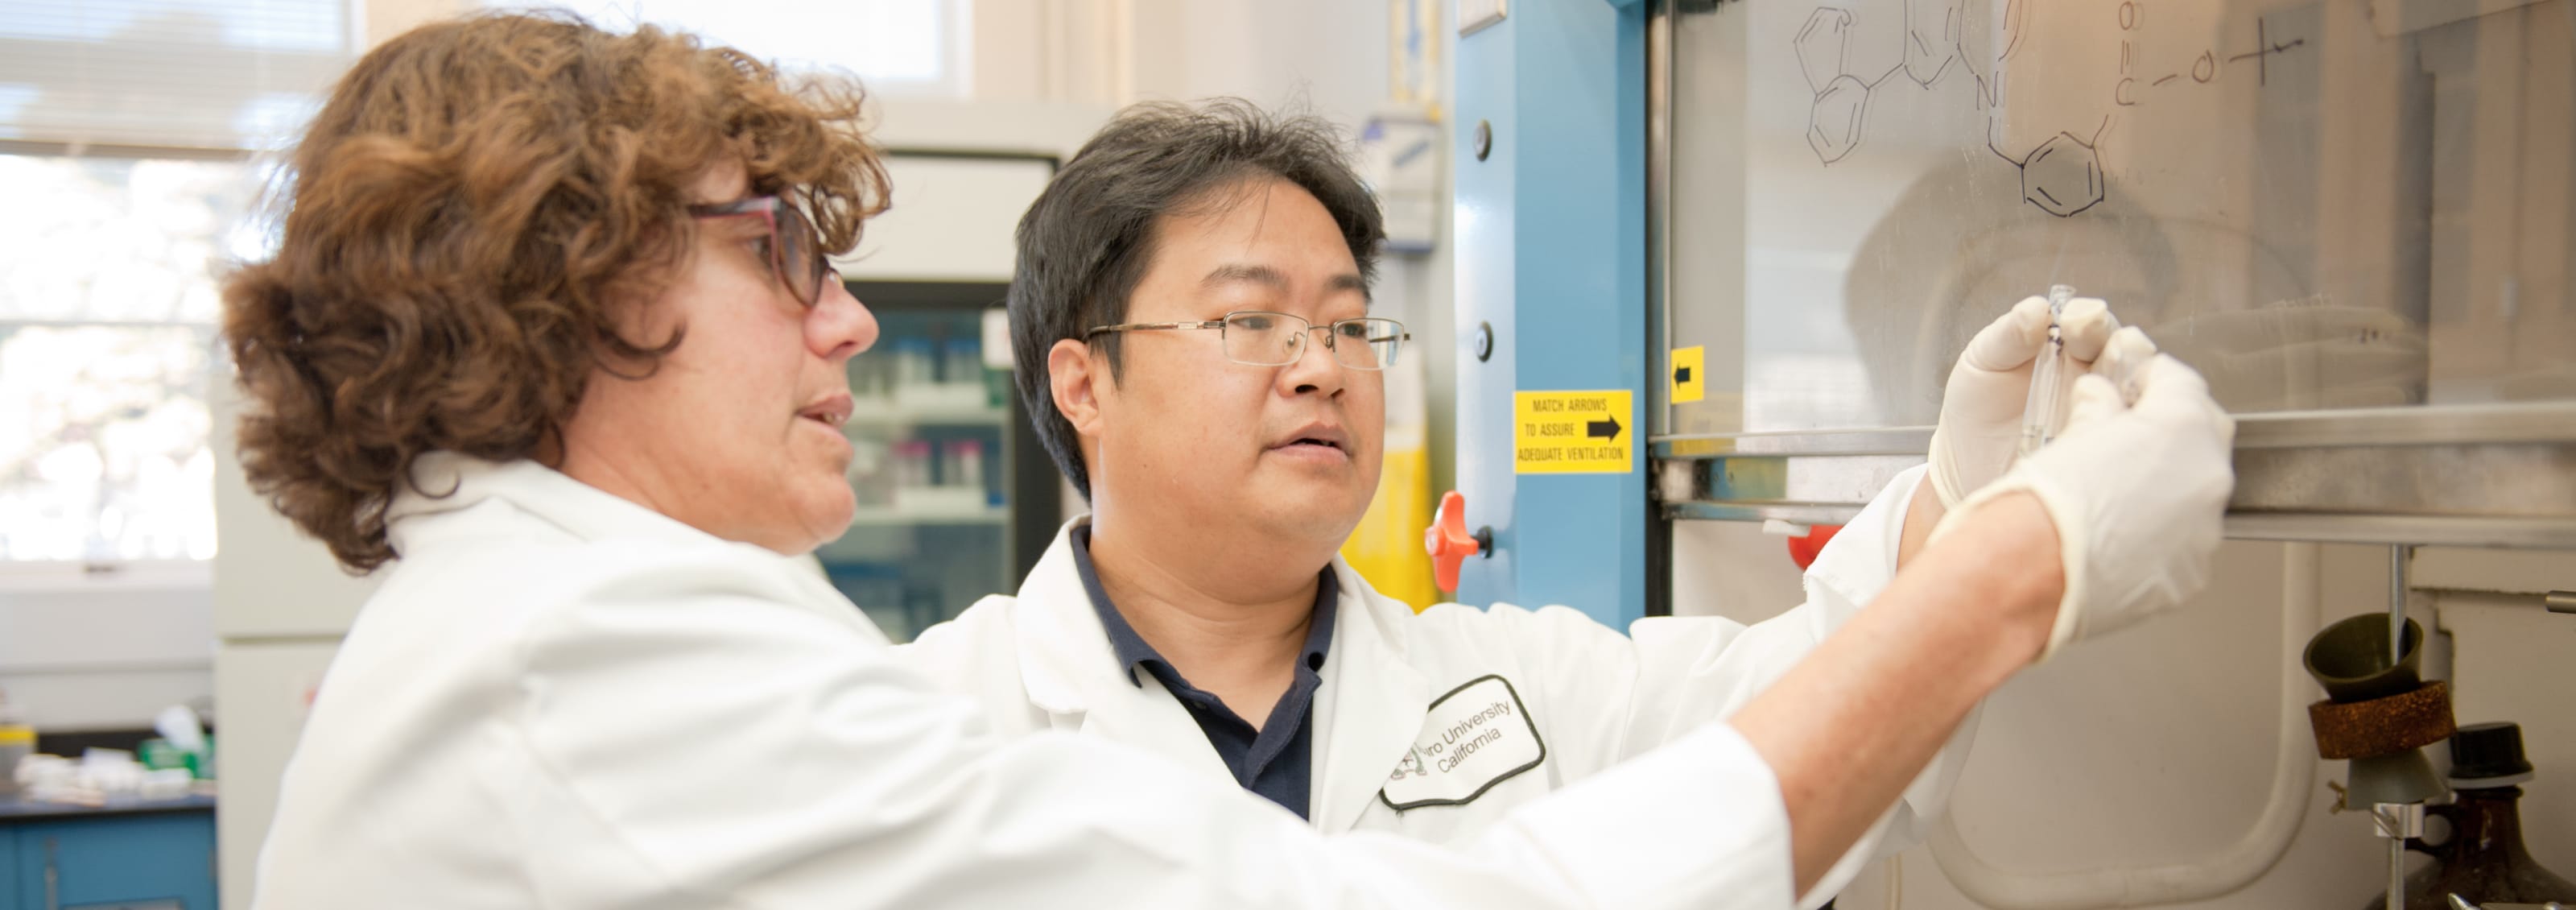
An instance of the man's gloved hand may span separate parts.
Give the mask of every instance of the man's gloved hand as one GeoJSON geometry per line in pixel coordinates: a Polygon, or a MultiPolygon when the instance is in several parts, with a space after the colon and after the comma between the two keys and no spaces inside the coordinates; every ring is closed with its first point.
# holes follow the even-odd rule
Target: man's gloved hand
{"type": "MultiPolygon", "coordinates": [[[[2022,301],[1975,336],[1962,352],[1945,386],[1938,424],[1931,445],[1929,476],[1944,506],[1954,506],[1980,487],[2002,475],[2011,464],[2019,446],[2021,421],[2028,401],[2034,360],[2046,344],[2049,323],[2048,300],[2035,296],[2022,301]]],[[[2058,319],[2070,366],[2060,375],[2067,388],[2088,371],[2119,324],[2102,300],[2094,298],[2070,299],[2058,319]]],[[[2064,403],[2072,397],[2061,387],[2057,400],[2064,403]]]]}
{"type": "Polygon", "coordinates": [[[2127,361],[2077,380],[2069,422],[2062,435],[1996,481],[1976,490],[1945,517],[1934,539],[1996,497],[2027,490],[2041,503],[2056,527],[2064,566],[2065,590],[2042,660],[2070,641],[2113,630],[2173,607],[2205,586],[2234,479],[2230,457],[2234,423],[2213,400],[2202,377],[2180,362],[2160,353],[2134,328],[2118,332],[2104,361],[2127,361]],[[2123,403],[2123,384],[2135,395],[2135,405],[2123,403]]]}

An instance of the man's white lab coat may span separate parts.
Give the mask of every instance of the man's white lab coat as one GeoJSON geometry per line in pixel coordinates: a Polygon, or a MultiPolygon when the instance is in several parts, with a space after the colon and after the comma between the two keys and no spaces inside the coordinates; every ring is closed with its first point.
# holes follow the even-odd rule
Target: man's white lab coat
{"type": "MultiPolygon", "coordinates": [[[[725,542],[530,462],[495,464],[437,454],[415,467],[423,494],[404,491],[388,511],[399,559],[358,617],[320,688],[286,776],[255,886],[257,910],[989,907],[1775,908],[1791,903],[1788,832],[1775,778],[1745,740],[1721,724],[1676,736],[1682,719],[1656,695],[1592,719],[1559,710],[1572,700],[1495,638],[1495,659],[1541,700],[1529,706],[1587,771],[1609,752],[1584,740],[1617,733],[1622,754],[1668,738],[1673,745],[1494,819],[1483,834],[1447,847],[1377,833],[1326,838],[1196,762],[1178,763],[1097,735],[994,735],[984,707],[939,689],[898,660],[876,627],[808,567],[748,545],[725,542]]],[[[1349,722],[1341,695],[1327,693],[1325,749],[1386,750],[1394,721],[1349,722]]],[[[1432,686],[1459,661],[1393,661],[1432,686]]],[[[1377,644],[1336,643],[1342,659],[1400,645],[1375,628],[1377,644]]],[[[1359,785],[1328,769],[1326,790],[1347,805],[1359,785]]],[[[1663,684],[1643,677],[1601,691],[1663,693],[1663,684]]],[[[1597,660],[1622,659],[1605,639],[1597,660]]]]}
{"type": "MultiPolygon", "coordinates": [[[[1901,476],[1835,538],[1805,576],[1808,602],[1753,626],[1713,617],[1643,618],[1624,636],[1565,606],[1529,611],[1506,603],[1482,610],[1445,603],[1421,612],[1380,594],[1338,557],[1331,563],[1339,586],[1338,611],[1312,715],[1311,823],[1322,832],[1383,831],[1441,843],[1467,840],[1506,818],[1511,809],[1733,714],[1880,591],[1892,576],[1905,509],[1924,473],[1918,468],[1901,476]]],[[[1152,677],[1120,667],[1076,568],[1068,524],[1014,597],[993,596],[897,649],[924,675],[979,702],[999,732],[1070,731],[1132,745],[1165,757],[1212,784],[1232,784],[1233,776],[1186,708],[1152,677]]],[[[1834,896],[1868,860],[1913,843],[1958,777],[1974,715],[1898,804],[1801,902],[1810,908],[1834,896]]],[[[1708,825],[1786,826],[1775,799],[1750,797],[1704,821],[1708,825]]]]}

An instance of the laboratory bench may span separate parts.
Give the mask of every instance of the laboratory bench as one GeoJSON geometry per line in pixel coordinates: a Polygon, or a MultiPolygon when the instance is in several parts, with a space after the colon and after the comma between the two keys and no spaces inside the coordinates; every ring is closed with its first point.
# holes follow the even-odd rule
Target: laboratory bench
{"type": "Polygon", "coordinates": [[[216,910],[215,797],[190,795],[167,799],[113,798],[101,807],[30,801],[15,797],[0,798],[0,910],[216,910]]]}

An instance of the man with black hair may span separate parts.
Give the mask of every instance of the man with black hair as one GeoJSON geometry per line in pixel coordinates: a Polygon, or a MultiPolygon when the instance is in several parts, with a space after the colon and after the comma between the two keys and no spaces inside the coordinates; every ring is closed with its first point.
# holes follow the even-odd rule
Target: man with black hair
{"type": "Polygon", "coordinates": [[[1384,370],[1409,347],[1407,329],[1368,310],[1382,219],[1328,124],[1226,102],[1141,105],[1122,113],[1063,168],[1021,221],[1009,308],[1018,382],[1042,441],[1093,511],[1069,524],[1014,597],[991,597],[904,649],[917,669],[979,702],[1003,733],[1069,730],[1140,746],[1265,797],[1324,831],[1383,830],[1441,842],[1463,840],[1545,794],[1713,724],[1731,730],[1744,747],[1691,772],[1743,796],[1737,809],[1705,821],[1741,850],[1704,859],[1720,880],[1760,883],[1743,906],[1824,903],[1870,858],[1910,842],[1957,777],[1976,702],[2014,672],[2073,638],[2173,604],[2204,578],[2224,491],[2224,446],[2176,455],[2176,463],[2215,463],[2218,497],[2091,469],[2087,446],[2194,445],[2218,438],[2196,379],[2090,300],[2060,317],[2081,374],[2107,349],[2153,389],[2132,409],[2098,377],[2070,389],[2079,405],[2066,442],[2016,466],[2011,443],[2048,320],[2046,301],[2025,301],[1974,340],[1952,376],[1930,467],[1904,473],[1837,537],[1805,577],[1808,602],[1753,627],[1715,618],[1645,618],[1622,635],[1571,609],[1437,605],[1421,613],[1378,593],[1334,554],[1365,511],[1380,478],[1384,370]],[[2162,532],[2113,556],[2100,528],[2162,532]]]}

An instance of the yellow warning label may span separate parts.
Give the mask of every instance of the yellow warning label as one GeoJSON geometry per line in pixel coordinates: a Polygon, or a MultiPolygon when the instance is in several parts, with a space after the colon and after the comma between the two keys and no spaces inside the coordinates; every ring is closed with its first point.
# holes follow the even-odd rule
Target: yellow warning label
{"type": "Polygon", "coordinates": [[[1670,378],[1671,402],[1676,403],[1690,403],[1702,401],[1704,397],[1705,379],[1705,353],[1704,346],[1671,349],[1670,360],[1670,378]]]}
{"type": "Polygon", "coordinates": [[[1628,473],[1634,469],[1633,391],[1622,389],[1597,391],[1515,391],[1514,460],[1516,473],[1628,473]]]}

